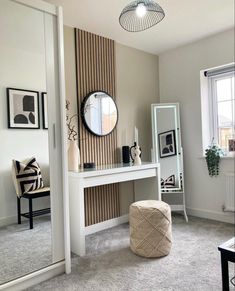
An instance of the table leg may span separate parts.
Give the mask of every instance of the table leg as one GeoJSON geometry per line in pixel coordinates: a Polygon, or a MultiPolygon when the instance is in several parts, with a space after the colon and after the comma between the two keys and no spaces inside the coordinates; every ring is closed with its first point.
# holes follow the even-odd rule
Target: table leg
{"type": "Polygon", "coordinates": [[[72,178],[70,178],[69,188],[70,194],[70,221],[71,243],[71,251],[80,256],[84,256],[85,254],[85,216],[84,211],[84,188],[80,179],[72,178]]]}
{"type": "Polygon", "coordinates": [[[222,253],[221,254],[221,264],[222,280],[222,290],[225,291],[229,291],[229,279],[228,266],[228,262],[226,258],[225,259],[222,253]]]}
{"type": "Polygon", "coordinates": [[[80,214],[80,230],[79,234],[80,236],[79,241],[80,239],[79,246],[79,255],[81,256],[85,256],[86,252],[85,239],[85,204],[85,190],[82,186],[79,192],[80,201],[79,205],[80,204],[79,210],[80,214]]]}

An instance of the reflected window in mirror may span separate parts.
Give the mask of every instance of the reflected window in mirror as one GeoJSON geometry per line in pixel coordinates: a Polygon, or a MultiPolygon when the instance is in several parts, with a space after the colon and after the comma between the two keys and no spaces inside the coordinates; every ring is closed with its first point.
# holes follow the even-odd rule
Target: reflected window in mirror
{"type": "Polygon", "coordinates": [[[112,97],[104,91],[96,91],[88,94],[84,99],[81,109],[81,114],[84,125],[92,134],[99,136],[104,136],[109,134],[115,129],[118,119],[118,112],[116,104],[112,97]]]}

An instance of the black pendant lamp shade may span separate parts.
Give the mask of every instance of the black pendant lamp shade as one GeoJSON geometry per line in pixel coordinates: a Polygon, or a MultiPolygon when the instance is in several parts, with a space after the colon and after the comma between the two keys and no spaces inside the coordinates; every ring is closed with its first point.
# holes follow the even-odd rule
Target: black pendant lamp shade
{"type": "Polygon", "coordinates": [[[155,2],[151,0],[136,0],[127,5],[122,11],[119,20],[120,25],[126,30],[130,32],[136,32],[145,30],[155,25],[161,21],[164,18],[165,14],[163,9],[155,2]]]}

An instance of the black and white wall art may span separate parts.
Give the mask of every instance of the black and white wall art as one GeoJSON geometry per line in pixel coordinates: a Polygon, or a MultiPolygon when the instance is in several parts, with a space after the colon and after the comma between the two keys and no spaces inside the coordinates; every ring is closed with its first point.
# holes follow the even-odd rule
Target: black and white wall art
{"type": "Polygon", "coordinates": [[[39,92],[20,89],[11,88],[7,88],[8,115],[8,128],[33,129],[37,129],[40,127],[39,118],[39,92]]]}
{"type": "Polygon", "coordinates": [[[160,159],[161,158],[163,158],[176,155],[176,147],[175,134],[175,130],[171,130],[158,134],[159,144],[160,159]]]}
{"type": "Polygon", "coordinates": [[[48,129],[48,110],[47,103],[48,105],[47,100],[47,93],[45,92],[40,93],[42,94],[42,111],[43,125],[43,129],[48,129]]]}

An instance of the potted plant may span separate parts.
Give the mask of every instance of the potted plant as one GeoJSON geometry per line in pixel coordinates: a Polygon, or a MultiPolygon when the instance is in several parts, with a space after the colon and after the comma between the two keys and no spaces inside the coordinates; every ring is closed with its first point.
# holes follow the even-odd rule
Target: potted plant
{"type": "Polygon", "coordinates": [[[219,146],[213,143],[213,139],[212,142],[212,143],[205,151],[205,157],[209,174],[211,177],[215,177],[219,175],[219,165],[221,156],[223,156],[223,153],[219,146]]]}

